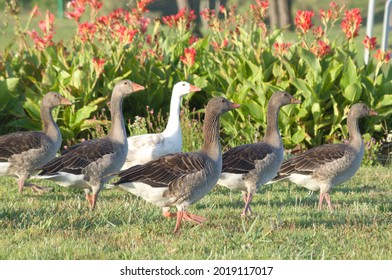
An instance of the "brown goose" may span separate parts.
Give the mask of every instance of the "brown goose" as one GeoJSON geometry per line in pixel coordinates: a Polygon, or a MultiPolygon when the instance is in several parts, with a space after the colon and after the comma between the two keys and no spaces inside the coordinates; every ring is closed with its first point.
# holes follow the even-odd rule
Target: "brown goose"
{"type": "Polygon", "coordinates": [[[94,140],[86,141],[71,147],[60,156],[51,161],[41,168],[38,178],[49,179],[54,181],[63,186],[71,186],[85,189],[87,201],[88,200],[92,209],[94,209],[99,193],[103,186],[110,178],[109,174],[119,171],[126,160],[127,152],[127,137],[123,120],[122,109],[123,98],[131,93],[145,89],[144,87],[132,82],[128,80],[122,80],[116,84],[113,90],[110,106],[111,106],[111,129],[107,136],[103,138],[94,140]]]}
{"type": "Polygon", "coordinates": [[[275,92],[271,97],[268,104],[267,113],[267,127],[265,136],[262,142],[243,145],[232,148],[223,154],[222,172],[218,184],[233,190],[241,190],[243,193],[243,198],[246,203],[241,216],[245,216],[251,213],[250,203],[254,194],[260,186],[266,183],[275,177],[283,160],[284,150],[282,140],[278,128],[278,115],[281,107],[288,104],[296,104],[301,102],[286,92],[275,92]]]}
{"type": "Polygon", "coordinates": [[[186,220],[201,224],[206,218],[186,212],[188,207],[202,198],[214,187],[220,175],[222,164],[222,158],[219,137],[219,116],[228,111],[239,107],[240,105],[231,102],[222,97],[215,97],[207,103],[203,132],[204,130],[204,143],[201,150],[196,152],[182,153],[175,153],[167,155],[142,165],[137,165],[121,172],[117,175],[121,178],[114,184],[125,190],[132,189],[132,193],[137,195],[159,207],[164,207],[166,217],[177,217],[174,233],[178,231],[182,220],[186,220]],[[169,213],[170,206],[177,206],[177,214],[169,213]]]}
{"type": "Polygon", "coordinates": [[[311,191],[316,191],[320,190],[319,205],[321,210],[324,197],[330,210],[333,211],[329,193],[334,185],[337,185],[350,179],[356,172],[360,166],[364,153],[364,145],[362,137],[359,130],[358,123],[359,119],[367,116],[376,115],[378,114],[363,103],[357,103],[351,107],[348,115],[347,122],[350,138],[347,144],[327,144],[313,148],[303,153],[293,157],[283,162],[278,174],[271,182],[276,182],[282,180],[288,180],[296,184],[301,185],[311,191]]]}
{"type": "Polygon", "coordinates": [[[58,93],[54,92],[49,92],[44,97],[41,103],[41,118],[43,122],[43,131],[29,131],[17,132],[2,136],[0,136],[0,175],[7,175],[16,176],[19,189],[19,193],[23,191],[24,186],[30,186],[37,191],[42,191],[44,189],[33,184],[25,184],[25,182],[31,175],[37,167],[41,167],[55,157],[60,147],[62,140],[61,133],[52,116],[51,111],[55,106],[64,105],[71,105],[72,103],[58,93]]]}

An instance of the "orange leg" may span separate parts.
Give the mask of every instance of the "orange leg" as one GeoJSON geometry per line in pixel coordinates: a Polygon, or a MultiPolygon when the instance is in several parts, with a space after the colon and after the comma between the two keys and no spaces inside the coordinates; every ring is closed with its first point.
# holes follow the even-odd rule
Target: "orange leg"
{"type": "Polygon", "coordinates": [[[24,186],[24,180],[22,179],[18,179],[17,183],[18,181],[18,190],[20,194],[23,190],[24,186]]]}
{"type": "Polygon", "coordinates": [[[329,209],[332,213],[333,210],[333,207],[332,206],[330,197],[329,193],[325,193],[325,198],[327,202],[329,209]]]}
{"type": "Polygon", "coordinates": [[[168,211],[165,211],[161,214],[165,217],[168,218],[172,218],[177,217],[177,214],[176,213],[172,213],[168,211]]]}

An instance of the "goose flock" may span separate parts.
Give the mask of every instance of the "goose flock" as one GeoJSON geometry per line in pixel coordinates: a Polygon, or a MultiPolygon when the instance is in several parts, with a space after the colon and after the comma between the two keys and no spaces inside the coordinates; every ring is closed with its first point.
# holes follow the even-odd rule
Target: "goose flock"
{"type": "Polygon", "coordinates": [[[182,97],[189,93],[201,91],[201,88],[184,81],[175,84],[172,92],[168,125],[162,133],[132,136],[127,138],[122,111],[123,98],[145,88],[129,80],[121,80],[114,86],[110,101],[111,129],[106,137],[82,142],[63,150],[61,155],[56,157],[61,145],[62,139],[60,131],[52,116],[52,109],[57,106],[70,106],[72,102],[55,92],[50,92],[45,95],[41,103],[42,131],[22,131],[0,136],[0,175],[15,176],[20,193],[25,186],[41,193],[48,190],[44,187],[26,182],[30,177],[51,180],[62,186],[83,189],[91,209],[95,209],[100,191],[104,189],[118,188],[131,193],[162,209],[163,217],[176,218],[174,232],[178,232],[183,219],[200,225],[206,218],[189,212],[188,208],[208,194],[216,184],[242,192],[245,205],[241,215],[246,216],[252,213],[250,205],[254,195],[262,185],[287,180],[313,191],[320,191],[319,204],[320,210],[325,199],[330,211],[333,211],[329,192],[333,187],[352,178],[360,166],[364,153],[364,144],[358,125],[359,118],[378,114],[363,103],[353,104],[348,114],[347,123],[350,138],[347,143],[337,144],[327,144],[310,149],[302,153],[284,160],[284,148],[278,125],[280,107],[290,104],[301,104],[300,100],[283,91],[275,92],[270,98],[267,109],[265,138],[259,143],[247,143],[230,149],[222,154],[219,133],[221,115],[241,106],[222,97],[211,98],[206,106],[203,128],[204,142],[200,150],[192,152],[182,152],[182,135],[180,123],[180,109],[182,97]],[[171,207],[176,207],[177,213],[170,212],[171,207]],[[107,184],[114,177],[113,183],[107,184]]]}

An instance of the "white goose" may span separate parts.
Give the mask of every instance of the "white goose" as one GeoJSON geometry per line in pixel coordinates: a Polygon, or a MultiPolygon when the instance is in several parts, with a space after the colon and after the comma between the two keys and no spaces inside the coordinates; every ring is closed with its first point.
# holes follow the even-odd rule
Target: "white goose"
{"type": "Polygon", "coordinates": [[[276,182],[282,180],[288,180],[296,184],[301,185],[311,191],[320,191],[319,204],[321,210],[324,197],[331,212],[333,209],[329,193],[334,185],[340,184],[350,179],[356,172],[360,166],[364,153],[364,145],[362,137],[359,130],[358,123],[359,119],[368,116],[376,115],[378,114],[363,103],[357,103],[351,107],[347,120],[348,129],[350,138],[348,143],[338,144],[327,144],[312,148],[303,153],[293,157],[283,162],[278,174],[271,182],[276,182]]]}
{"type": "Polygon", "coordinates": [[[72,103],[58,93],[54,92],[49,92],[44,97],[41,103],[41,118],[43,122],[43,131],[27,131],[17,132],[2,136],[0,136],[0,174],[5,175],[16,176],[18,182],[19,192],[22,192],[24,186],[30,186],[37,191],[43,191],[44,189],[33,184],[25,184],[25,182],[35,170],[54,158],[61,145],[62,139],[60,131],[51,114],[53,107],[61,105],[71,105],[72,103]]]}
{"type": "Polygon", "coordinates": [[[174,85],[171,98],[169,119],[165,130],[161,133],[140,135],[128,137],[128,152],[127,159],[121,170],[124,170],[132,166],[145,163],[167,154],[171,153],[180,152],[182,151],[182,136],[180,122],[180,108],[182,97],[189,93],[200,91],[200,88],[182,80],[174,85]]]}
{"type": "Polygon", "coordinates": [[[111,128],[107,136],[103,138],[83,142],[73,146],[64,151],[62,155],[54,159],[42,167],[40,172],[37,177],[43,179],[49,179],[54,181],[63,186],[70,186],[85,189],[86,197],[92,209],[95,207],[99,192],[110,178],[110,174],[119,171],[126,160],[127,150],[127,142],[122,110],[123,98],[134,92],[139,91],[145,88],[128,80],[122,80],[115,85],[111,98],[110,106],[111,108],[111,128]]]}
{"type": "Polygon", "coordinates": [[[265,136],[262,142],[243,145],[232,148],[223,154],[223,162],[222,173],[220,178],[218,184],[233,190],[241,190],[243,193],[243,198],[246,203],[241,216],[244,216],[251,213],[250,203],[254,194],[259,188],[259,187],[275,177],[283,160],[284,152],[283,144],[278,127],[278,115],[281,107],[290,104],[297,104],[301,102],[286,92],[279,91],[274,93],[271,97],[268,103],[267,114],[267,127],[265,136]]]}
{"type": "Polygon", "coordinates": [[[144,164],[134,166],[119,173],[120,179],[114,184],[141,197],[147,201],[159,207],[164,207],[164,217],[177,217],[177,220],[174,232],[178,232],[182,220],[187,220],[199,224],[203,222],[206,218],[186,212],[188,207],[202,198],[213,188],[218,181],[222,166],[222,157],[219,136],[219,116],[228,111],[239,107],[240,105],[233,103],[222,97],[216,97],[209,101],[207,105],[203,130],[204,134],[204,143],[201,150],[194,152],[170,154],[144,164]],[[177,215],[169,212],[171,205],[177,207],[177,215]]]}

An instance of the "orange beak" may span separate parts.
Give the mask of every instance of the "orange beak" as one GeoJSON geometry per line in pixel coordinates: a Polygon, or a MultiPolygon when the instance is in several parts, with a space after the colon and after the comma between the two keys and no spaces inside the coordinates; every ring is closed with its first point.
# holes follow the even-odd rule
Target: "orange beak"
{"type": "Polygon", "coordinates": [[[379,114],[375,111],[374,110],[370,110],[369,112],[369,116],[375,116],[379,114]]]}
{"type": "Polygon", "coordinates": [[[60,99],[61,105],[65,105],[68,106],[73,104],[71,101],[64,97],[63,97],[60,99]]]}
{"type": "Polygon", "coordinates": [[[231,103],[231,109],[236,109],[240,107],[242,105],[235,103],[231,103]]]}
{"type": "Polygon", "coordinates": [[[140,91],[145,89],[145,87],[135,83],[132,83],[132,88],[133,92],[135,92],[140,91]]]}
{"type": "Polygon", "coordinates": [[[301,101],[299,99],[292,97],[291,100],[291,104],[301,104],[301,101]]]}
{"type": "Polygon", "coordinates": [[[200,88],[196,86],[191,84],[190,86],[190,90],[188,91],[193,92],[201,91],[201,88],[200,88]]]}

